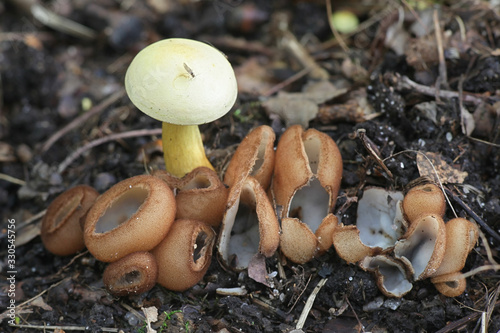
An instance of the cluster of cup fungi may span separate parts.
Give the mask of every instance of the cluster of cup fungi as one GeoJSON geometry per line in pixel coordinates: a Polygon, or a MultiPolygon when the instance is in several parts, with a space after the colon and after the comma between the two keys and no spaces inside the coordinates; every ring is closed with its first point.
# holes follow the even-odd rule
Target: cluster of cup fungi
{"type": "Polygon", "coordinates": [[[200,282],[209,267],[214,249],[220,261],[226,268],[238,271],[246,270],[253,258],[273,256],[278,250],[292,262],[302,264],[324,253],[333,246],[341,258],[375,274],[380,291],[391,297],[401,297],[410,290],[414,281],[430,278],[440,292],[448,296],[457,296],[465,290],[465,281],[460,274],[468,254],[477,241],[477,226],[466,219],[453,219],[444,224],[443,217],[446,205],[440,188],[428,183],[412,189],[405,195],[378,188],[367,188],[359,203],[357,225],[343,226],[333,213],[342,177],[342,157],[334,141],[326,134],[314,129],[305,130],[299,125],[290,126],[282,135],[275,150],[275,132],[268,126],[260,126],[250,132],[237,148],[221,181],[206,157],[197,125],[217,119],[229,111],[236,99],[237,87],[234,73],[225,56],[213,47],[197,41],[182,39],[167,39],[155,43],[142,50],[133,60],[126,74],[125,85],[130,99],[141,111],[163,122],[163,141],[166,169],[125,179],[101,194],[89,186],[79,185],[60,194],[50,205],[42,222],[41,238],[48,251],[61,256],[71,255],[85,248],[98,260],[109,263],[103,274],[104,285],[111,294],[118,296],[138,294],[148,291],[157,283],[170,290],[183,291],[200,282]]]}

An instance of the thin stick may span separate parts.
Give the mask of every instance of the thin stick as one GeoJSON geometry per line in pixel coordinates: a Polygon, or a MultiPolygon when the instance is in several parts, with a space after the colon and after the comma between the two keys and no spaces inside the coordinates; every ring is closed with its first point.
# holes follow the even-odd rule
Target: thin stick
{"type": "Polygon", "coordinates": [[[283,81],[270,88],[270,89],[261,95],[264,97],[268,97],[279,91],[290,84],[298,80],[308,74],[311,70],[311,68],[307,67],[296,73],[290,77],[283,81]]]}
{"type": "MultiPolygon", "coordinates": [[[[425,86],[417,83],[413,81],[406,76],[395,75],[394,77],[396,82],[395,89],[400,91],[406,89],[411,90],[413,89],[420,93],[428,96],[435,97],[436,95],[436,88],[432,87],[425,86]]],[[[465,102],[478,104],[482,102],[489,97],[484,96],[484,98],[475,94],[463,92],[463,101],[465,102]]],[[[437,95],[441,98],[446,99],[451,99],[460,97],[458,92],[446,90],[440,90],[437,95]]]]}
{"type": "Polygon", "coordinates": [[[317,295],[321,289],[325,284],[327,282],[328,278],[323,278],[317,285],[314,289],[310,296],[309,296],[302,312],[297,323],[296,328],[297,329],[302,329],[304,325],[308,315],[312,307],[314,302],[317,295]]]}
{"type": "Polygon", "coordinates": [[[327,18],[330,28],[336,40],[338,40],[338,43],[345,53],[349,53],[349,49],[342,37],[338,32],[336,28],[335,28],[331,19],[332,15],[332,11],[331,0],[326,0],[327,18]]]}
{"type": "Polygon", "coordinates": [[[91,117],[100,113],[112,104],[125,95],[125,91],[122,89],[115,93],[104,100],[100,103],[78,117],[73,120],[60,130],[53,134],[44,144],[41,149],[42,154],[46,152],[50,147],[62,137],[73,130],[77,128],[83,124],[91,117]]]}
{"type": "Polygon", "coordinates": [[[439,66],[439,73],[438,82],[441,84],[436,84],[437,90],[442,86],[449,89],[447,74],[446,64],[444,54],[442,36],[442,31],[439,22],[438,11],[434,9],[433,16],[434,26],[437,46],[438,50],[439,66]]]}
{"type": "Polygon", "coordinates": [[[60,173],[64,172],[69,165],[76,159],[82,155],[83,153],[92,148],[110,141],[114,141],[119,139],[135,137],[146,136],[158,135],[162,133],[162,128],[156,129],[145,129],[119,133],[115,133],[92,141],[81,147],[76,150],[71,154],[60,164],[58,168],[58,172],[60,173]]]}
{"type": "MultiPolygon", "coordinates": [[[[88,331],[88,327],[82,326],[64,326],[42,325],[34,325],[24,324],[20,324],[18,325],[10,325],[11,327],[24,328],[39,330],[43,330],[45,332],[46,330],[50,330],[77,331],[88,331]]],[[[99,331],[100,330],[104,332],[119,332],[119,328],[109,328],[99,327],[99,331]]]]}
{"type": "Polygon", "coordinates": [[[23,186],[27,183],[25,181],[11,176],[3,173],[0,173],[0,180],[2,180],[15,184],[23,186]]]}

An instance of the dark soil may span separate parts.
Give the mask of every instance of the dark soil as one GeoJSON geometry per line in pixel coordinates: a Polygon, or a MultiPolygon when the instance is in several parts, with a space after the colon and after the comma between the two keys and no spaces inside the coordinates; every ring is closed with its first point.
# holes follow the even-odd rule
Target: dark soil
{"type": "MultiPolygon", "coordinates": [[[[375,1],[334,2],[333,11],[342,7],[354,11],[362,22],[371,22],[345,38],[346,50],[333,40],[324,1],[121,1],[33,1],[62,16],[85,25],[96,33],[92,38],[63,32],[61,28],[42,25],[19,0],[0,3],[0,177],[1,330],[7,332],[52,331],[55,326],[92,332],[147,332],[142,307],[157,307],[160,317],[153,327],[164,332],[287,332],[294,329],[308,299],[321,279],[328,279],[318,293],[302,329],[307,332],[480,332],[483,324],[489,333],[500,331],[499,272],[489,268],[469,277],[466,292],[455,299],[440,295],[429,280],[416,282],[411,292],[400,299],[387,298],[379,291],[371,274],[338,258],[334,250],[304,265],[295,265],[277,255],[267,260],[268,272],[277,272],[279,260],[285,275],[277,275],[271,288],[254,281],[245,273],[227,272],[215,259],[203,280],[185,293],[172,292],[158,286],[140,296],[113,298],[104,288],[101,277],[105,266],[86,252],[70,257],[56,257],[45,250],[39,236],[40,215],[60,192],[77,184],[91,185],[101,193],[120,180],[154,169],[164,169],[161,150],[154,143],[160,132],[107,142],[84,151],[61,170],[60,166],[68,156],[91,141],[115,133],[144,129],[157,130],[161,124],[138,111],[124,93],[123,80],[128,64],[141,48],[159,39],[175,37],[192,38],[210,43],[224,52],[237,71],[240,92],[236,105],[225,117],[201,127],[209,157],[221,175],[236,146],[254,126],[271,125],[279,136],[286,128],[286,119],[271,112],[261,103],[278,91],[300,92],[306,84],[316,80],[315,71],[302,72],[304,65],[287,46],[291,35],[303,44],[319,70],[327,73],[329,82],[348,91],[321,104],[308,126],[326,132],[338,143],[344,162],[344,176],[335,211],[344,224],[356,223],[356,201],[367,185],[402,190],[420,175],[415,151],[438,153],[454,176],[466,171],[467,177],[443,179],[456,215],[476,220],[484,234],[469,257],[463,272],[499,262],[500,238],[500,13],[487,2],[451,1],[436,6],[437,22],[433,22],[432,8],[413,10],[392,0],[382,4],[375,1]],[[247,296],[220,296],[216,288],[245,286],[247,296]],[[15,227],[15,267],[9,260],[9,229],[15,227]],[[384,171],[366,146],[375,145],[393,177],[384,171]],[[48,139],[76,119],[75,125],[48,147],[48,139]],[[389,45],[401,12],[405,19],[400,22],[401,40],[389,45]],[[437,44],[434,23],[440,23],[442,45],[437,44]],[[17,307],[13,327],[8,307],[13,301],[17,307]],[[410,26],[428,27],[428,35],[419,35],[410,26]],[[84,121],[79,117],[88,112],[96,112],[84,121]],[[364,128],[366,141],[360,140],[359,130],[364,128]],[[476,123],[462,115],[470,112],[476,123]],[[440,62],[438,50],[445,56],[440,62]]],[[[447,209],[446,220],[454,217],[452,209],[447,209]]]]}

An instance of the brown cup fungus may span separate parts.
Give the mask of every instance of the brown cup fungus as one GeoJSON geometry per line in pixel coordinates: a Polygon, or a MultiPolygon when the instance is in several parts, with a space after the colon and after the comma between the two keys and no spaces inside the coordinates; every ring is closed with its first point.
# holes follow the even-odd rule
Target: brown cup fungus
{"type": "Polygon", "coordinates": [[[140,175],[122,181],[116,184],[99,197],[87,215],[84,232],[84,238],[87,248],[96,259],[106,262],[113,262],[131,253],[141,251],[149,251],[162,241],[170,228],[175,216],[175,199],[171,189],[159,178],[147,175],[140,175]]]}
{"type": "Polygon", "coordinates": [[[304,263],[312,259],[315,255],[319,255],[331,247],[333,230],[337,227],[337,219],[332,213],[340,186],[342,174],[342,159],[339,151],[335,143],[328,135],[313,129],[305,131],[298,124],[287,129],[281,137],[277,147],[272,192],[276,206],[282,208],[281,215],[282,233],[280,243],[280,248],[284,255],[296,263],[304,263]]]}
{"type": "Polygon", "coordinates": [[[134,252],[108,265],[103,274],[103,282],[107,290],[112,294],[116,296],[124,296],[144,293],[153,288],[156,283],[158,275],[158,267],[154,256],[148,252],[134,252]]]}
{"type": "Polygon", "coordinates": [[[256,128],[247,135],[240,144],[234,154],[226,170],[224,177],[224,183],[232,187],[237,180],[244,180],[248,176],[254,177],[261,185],[264,190],[267,190],[270,185],[275,162],[275,153],[274,148],[275,134],[271,127],[264,125],[256,128]]]}
{"type": "Polygon", "coordinates": [[[203,221],[213,227],[219,227],[226,207],[226,203],[229,190],[221,181],[218,177],[215,171],[206,167],[198,167],[180,179],[162,170],[155,171],[153,175],[160,178],[165,181],[174,192],[177,207],[176,214],[176,219],[191,219],[203,221]]]}
{"type": "Polygon", "coordinates": [[[99,194],[96,190],[89,186],[85,185],[79,185],[62,193],[50,204],[42,221],[41,228],[41,238],[44,245],[47,250],[56,255],[62,256],[71,255],[85,248],[84,239],[82,229],[83,222],[89,210],[94,203],[99,194]]]}
{"type": "Polygon", "coordinates": [[[183,291],[193,286],[201,280],[208,269],[211,262],[213,246],[215,242],[216,235],[212,228],[201,221],[180,219],[175,221],[166,237],[151,252],[155,257],[159,267],[158,283],[169,290],[178,291],[183,291]]]}
{"type": "Polygon", "coordinates": [[[429,214],[434,214],[442,217],[444,215],[446,207],[446,202],[442,190],[435,184],[430,183],[415,186],[410,189],[406,194],[403,201],[403,209],[406,220],[411,222],[417,219],[418,215],[429,214]]]}
{"type": "Polygon", "coordinates": [[[272,256],[275,252],[279,244],[279,226],[276,214],[264,190],[256,179],[250,176],[243,181],[238,181],[236,185],[231,188],[228,198],[227,209],[224,216],[218,241],[218,249],[219,255],[223,264],[228,267],[235,270],[243,270],[247,268],[252,258],[257,255],[262,255],[266,257],[272,256]]]}
{"type": "Polygon", "coordinates": [[[460,272],[464,267],[468,255],[476,243],[478,238],[478,227],[472,222],[463,218],[456,218],[446,222],[446,242],[444,258],[441,264],[437,270],[432,276],[431,280],[439,291],[446,296],[451,297],[455,297],[461,294],[465,291],[466,283],[460,272]]]}

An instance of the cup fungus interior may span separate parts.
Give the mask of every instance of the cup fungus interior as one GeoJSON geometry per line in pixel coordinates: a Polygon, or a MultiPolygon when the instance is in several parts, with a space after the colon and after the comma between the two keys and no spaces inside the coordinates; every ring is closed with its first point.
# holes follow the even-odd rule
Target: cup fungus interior
{"type": "Polygon", "coordinates": [[[180,188],[179,189],[180,191],[184,191],[196,189],[203,189],[208,188],[212,185],[210,181],[206,175],[202,173],[197,173],[195,177],[194,177],[185,184],[180,188]]]}
{"type": "Polygon", "coordinates": [[[148,189],[140,187],[132,187],[123,193],[113,201],[96,223],[95,228],[95,233],[105,233],[116,228],[131,218],[140,208],[147,198],[149,193],[148,189]]]}
{"type": "Polygon", "coordinates": [[[193,262],[196,264],[199,259],[202,258],[207,247],[207,242],[208,236],[204,231],[200,231],[196,238],[194,245],[193,258],[193,262]]]}
{"type": "Polygon", "coordinates": [[[383,249],[393,247],[396,242],[404,233],[403,222],[403,215],[401,209],[400,201],[403,200],[403,194],[400,192],[387,191],[381,188],[367,188],[364,193],[358,204],[357,213],[357,220],[356,224],[360,232],[360,239],[362,243],[370,247],[379,247],[383,249]]]}
{"type": "Polygon", "coordinates": [[[308,225],[313,233],[317,230],[323,219],[329,212],[330,197],[317,178],[313,178],[309,183],[309,184],[297,190],[291,201],[288,214],[288,217],[297,218],[308,225]]]}
{"type": "Polygon", "coordinates": [[[368,257],[362,262],[361,266],[365,269],[372,271],[374,271],[378,278],[378,282],[381,286],[384,293],[389,296],[401,297],[412,289],[413,285],[408,280],[404,268],[396,262],[384,256],[377,256],[375,257],[368,257]]]}
{"type": "Polygon", "coordinates": [[[222,247],[226,247],[227,251],[222,248],[223,259],[232,267],[239,269],[243,269],[247,267],[252,257],[259,252],[260,235],[259,232],[259,222],[256,210],[256,200],[254,192],[243,186],[241,194],[233,206],[228,209],[226,213],[226,224],[224,228],[230,231],[231,236],[222,247]]]}
{"type": "Polygon", "coordinates": [[[395,253],[397,258],[404,258],[410,262],[413,270],[413,277],[416,281],[426,269],[430,262],[435,250],[438,234],[439,225],[435,217],[429,216],[414,223],[418,223],[411,234],[405,239],[398,241],[395,247],[395,253]]]}

